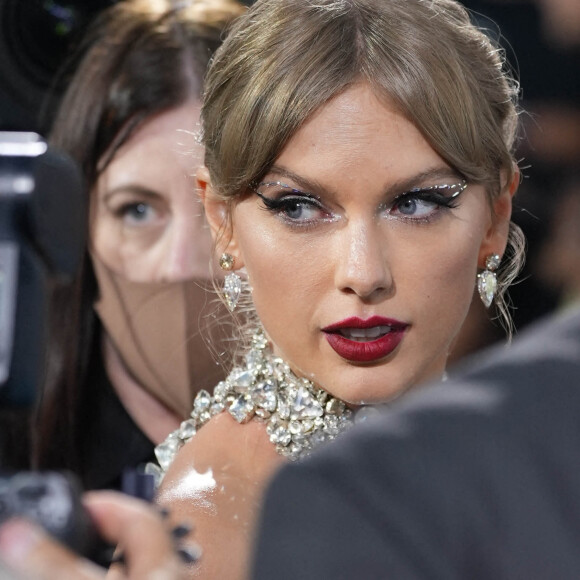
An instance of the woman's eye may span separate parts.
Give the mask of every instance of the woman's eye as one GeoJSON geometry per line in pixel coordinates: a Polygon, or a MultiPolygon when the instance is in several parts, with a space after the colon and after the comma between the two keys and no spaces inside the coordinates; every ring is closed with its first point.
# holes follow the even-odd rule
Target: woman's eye
{"type": "Polygon", "coordinates": [[[390,213],[393,215],[399,215],[411,218],[422,218],[430,216],[437,208],[438,204],[434,201],[426,200],[418,196],[406,196],[394,203],[390,213]]]}
{"type": "Polygon", "coordinates": [[[454,184],[445,184],[413,189],[397,197],[388,210],[390,215],[410,220],[428,220],[437,212],[452,209],[458,207],[458,196],[466,189],[467,185],[465,181],[454,184]]]}
{"type": "Polygon", "coordinates": [[[280,200],[280,210],[288,219],[296,221],[311,221],[325,217],[322,208],[315,204],[309,201],[296,198],[289,199],[284,199],[280,200]]]}
{"type": "Polygon", "coordinates": [[[293,225],[309,225],[321,220],[328,220],[334,217],[322,204],[316,197],[293,188],[280,182],[267,182],[259,184],[260,190],[256,189],[255,192],[264,204],[267,210],[283,219],[293,225]]]}
{"type": "Polygon", "coordinates": [[[122,218],[125,224],[129,226],[143,226],[151,223],[156,219],[157,214],[154,208],[149,204],[142,202],[126,204],[117,210],[117,215],[122,218]]]}

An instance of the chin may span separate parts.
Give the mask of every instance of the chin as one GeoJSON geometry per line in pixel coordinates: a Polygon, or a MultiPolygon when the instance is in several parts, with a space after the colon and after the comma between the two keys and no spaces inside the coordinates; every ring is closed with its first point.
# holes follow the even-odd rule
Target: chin
{"type": "Polygon", "coordinates": [[[342,400],[350,406],[374,405],[381,404],[387,404],[397,399],[410,389],[412,388],[415,383],[406,383],[401,384],[400,380],[394,381],[386,377],[379,383],[375,377],[371,385],[368,380],[353,381],[342,389],[327,389],[332,394],[342,400]]]}

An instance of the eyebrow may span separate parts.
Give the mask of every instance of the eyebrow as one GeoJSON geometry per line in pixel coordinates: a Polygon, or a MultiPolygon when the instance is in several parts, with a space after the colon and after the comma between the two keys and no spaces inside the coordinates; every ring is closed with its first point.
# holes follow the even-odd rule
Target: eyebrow
{"type": "MultiPolygon", "coordinates": [[[[458,172],[447,166],[435,166],[427,169],[410,177],[393,182],[383,188],[384,196],[388,198],[393,197],[398,194],[405,193],[412,189],[421,187],[420,183],[430,180],[450,180],[454,182],[465,179],[458,172]]],[[[316,191],[328,194],[334,193],[317,181],[297,174],[288,169],[278,165],[273,165],[266,175],[274,175],[290,179],[308,192],[312,192],[316,191]]]]}
{"type": "Polygon", "coordinates": [[[273,174],[280,177],[285,177],[293,181],[308,192],[312,192],[316,191],[330,193],[326,187],[316,180],[307,178],[295,173],[290,170],[278,165],[273,165],[267,173],[266,175],[270,175],[273,174]]]}
{"type": "Polygon", "coordinates": [[[160,194],[148,188],[135,184],[128,183],[130,184],[125,184],[109,189],[104,193],[102,197],[103,201],[108,201],[112,197],[120,193],[126,193],[138,195],[144,197],[148,199],[158,199],[161,197],[160,194]]]}

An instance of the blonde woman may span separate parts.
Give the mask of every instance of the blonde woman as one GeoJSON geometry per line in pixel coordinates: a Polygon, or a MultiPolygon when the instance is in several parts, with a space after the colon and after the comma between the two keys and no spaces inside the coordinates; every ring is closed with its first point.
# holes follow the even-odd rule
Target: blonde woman
{"type": "Polygon", "coordinates": [[[204,550],[195,578],[244,578],[263,490],[273,471],[289,460],[300,460],[319,445],[335,438],[352,423],[373,413],[373,406],[389,402],[422,383],[444,376],[449,349],[459,332],[472,299],[499,301],[517,267],[522,239],[510,221],[512,200],[520,176],[512,154],[517,123],[516,86],[504,70],[500,53],[454,0],[258,0],[237,23],[210,65],[201,117],[206,166],[197,173],[206,215],[214,235],[216,254],[227,276],[222,290],[229,307],[251,319],[239,347],[240,359],[225,382],[197,396],[191,417],[158,448],[159,504],[170,507],[176,521],[189,516],[196,524],[196,538],[204,550]]]}

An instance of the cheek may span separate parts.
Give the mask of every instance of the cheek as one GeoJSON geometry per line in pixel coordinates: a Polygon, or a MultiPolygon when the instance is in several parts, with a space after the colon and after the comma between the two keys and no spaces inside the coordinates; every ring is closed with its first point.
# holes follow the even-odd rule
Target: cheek
{"type": "MultiPolygon", "coordinates": [[[[273,227],[261,228],[258,220],[253,221],[251,228],[241,227],[242,233],[235,236],[243,260],[252,292],[252,299],[259,317],[266,329],[271,329],[271,334],[275,334],[278,327],[283,329],[289,326],[303,325],[310,316],[309,312],[317,302],[317,297],[322,290],[324,278],[320,262],[312,252],[311,248],[297,235],[284,235],[272,233],[273,227]]],[[[245,222],[239,220],[240,225],[245,222]]]]}
{"type": "Polygon", "coordinates": [[[118,232],[114,223],[110,220],[102,209],[96,203],[92,203],[89,221],[89,244],[91,251],[95,253],[107,266],[112,267],[119,258],[118,232]]]}
{"type": "Polygon", "coordinates": [[[449,235],[441,239],[434,254],[424,261],[424,270],[422,277],[427,299],[423,304],[426,311],[426,320],[435,328],[453,335],[457,333],[464,321],[473,298],[477,273],[477,263],[481,241],[481,232],[476,230],[464,231],[456,236],[449,235]]]}

